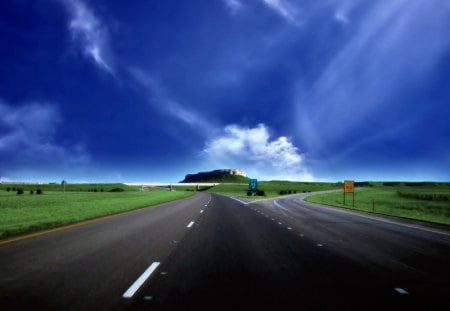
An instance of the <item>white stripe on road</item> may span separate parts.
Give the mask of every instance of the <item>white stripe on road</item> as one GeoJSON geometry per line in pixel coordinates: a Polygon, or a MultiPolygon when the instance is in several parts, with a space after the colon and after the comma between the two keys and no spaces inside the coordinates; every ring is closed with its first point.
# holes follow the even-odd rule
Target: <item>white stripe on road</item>
{"type": "Polygon", "coordinates": [[[131,286],[123,295],[123,298],[131,298],[135,293],[143,284],[150,276],[156,269],[159,266],[160,262],[153,262],[145,271],[131,286]]]}
{"type": "Polygon", "coordinates": [[[187,225],[187,228],[193,227],[192,226],[194,223],[194,221],[192,221],[187,225]]]}
{"type": "Polygon", "coordinates": [[[203,213],[204,211],[205,210],[201,210],[200,213],[203,213]]]}

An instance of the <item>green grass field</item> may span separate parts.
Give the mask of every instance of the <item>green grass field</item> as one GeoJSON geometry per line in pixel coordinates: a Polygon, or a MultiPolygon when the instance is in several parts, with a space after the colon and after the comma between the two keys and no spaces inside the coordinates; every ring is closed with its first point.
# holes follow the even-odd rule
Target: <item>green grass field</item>
{"type": "MultiPolygon", "coordinates": [[[[356,188],[355,195],[355,205],[354,209],[363,211],[395,216],[438,223],[445,224],[450,224],[450,184],[446,183],[370,183],[365,187],[356,188]]],[[[343,191],[338,192],[315,195],[305,199],[310,202],[340,207],[352,208],[352,194],[346,194],[346,205],[344,205],[344,201],[343,191]]]]}
{"type": "Polygon", "coordinates": [[[30,194],[26,190],[23,195],[18,195],[12,191],[0,190],[0,238],[5,238],[10,236],[59,226],[99,217],[118,213],[183,198],[192,195],[192,191],[179,191],[155,190],[140,192],[132,189],[122,192],[106,192],[105,190],[117,188],[118,184],[110,187],[104,184],[104,192],[87,192],[87,189],[92,189],[92,185],[85,187],[85,192],[69,191],[65,193],[61,191],[49,191],[46,187],[42,195],[30,194]]]}
{"type": "MultiPolygon", "coordinates": [[[[275,181],[262,181],[258,183],[258,189],[263,190],[265,194],[265,197],[274,197],[286,194],[302,193],[307,192],[337,189],[342,188],[342,183],[325,183],[303,182],[275,181]]],[[[210,192],[243,197],[247,197],[248,183],[243,184],[221,184],[206,191],[210,192]]],[[[257,195],[252,197],[257,198],[257,195]]]]}
{"type": "Polygon", "coordinates": [[[36,191],[38,188],[45,192],[49,191],[62,192],[65,190],[67,192],[108,192],[112,190],[120,189],[124,191],[135,191],[141,189],[137,186],[129,186],[124,184],[116,183],[106,183],[102,184],[98,183],[94,184],[75,184],[69,183],[65,185],[65,187],[61,184],[54,183],[52,184],[16,184],[0,183],[0,191],[9,189],[11,191],[16,191],[16,189],[22,189],[26,192],[29,192],[31,190],[36,191]]]}

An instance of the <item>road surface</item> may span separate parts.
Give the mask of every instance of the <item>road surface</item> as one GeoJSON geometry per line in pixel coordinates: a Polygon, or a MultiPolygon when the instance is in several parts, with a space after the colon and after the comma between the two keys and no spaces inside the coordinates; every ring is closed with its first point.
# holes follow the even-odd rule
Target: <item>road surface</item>
{"type": "Polygon", "coordinates": [[[0,310],[117,310],[242,309],[262,307],[280,309],[326,310],[347,309],[357,310],[407,308],[411,310],[450,310],[450,230],[446,227],[377,216],[306,203],[300,195],[249,203],[216,194],[199,193],[187,199],[108,218],[69,229],[11,243],[0,245],[0,310]]]}

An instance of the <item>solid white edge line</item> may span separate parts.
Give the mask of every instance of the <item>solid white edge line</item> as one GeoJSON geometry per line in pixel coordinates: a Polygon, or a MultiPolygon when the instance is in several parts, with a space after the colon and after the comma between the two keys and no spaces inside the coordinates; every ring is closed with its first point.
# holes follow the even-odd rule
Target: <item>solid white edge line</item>
{"type": "Polygon", "coordinates": [[[194,221],[192,221],[187,225],[187,228],[193,227],[192,226],[194,223],[194,221]]]}
{"type": "Polygon", "coordinates": [[[123,295],[122,297],[125,298],[132,298],[135,293],[151,275],[156,269],[160,264],[160,262],[153,262],[145,271],[131,286],[123,295]]]}
{"type": "MultiPolygon", "coordinates": [[[[438,229],[434,229],[425,227],[418,225],[402,223],[395,220],[390,220],[382,217],[391,217],[388,215],[377,214],[371,215],[366,215],[361,213],[357,210],[347,210],[334,206],[319,204],[309,202],[304,200],[309,196],[302,198],[302,202],[298,203],[306,203],[306,205],[312,206],[316,205],[321,208],[330,209],[339,213],[349,214],[355,216],[376,221],[400,226],[412,229],[415,229],[427,232],[448,236],[450,236],[450,232],[445,232],[438,229]]],[[[415,219],[409,219],[414,220],[415,219]]]]}

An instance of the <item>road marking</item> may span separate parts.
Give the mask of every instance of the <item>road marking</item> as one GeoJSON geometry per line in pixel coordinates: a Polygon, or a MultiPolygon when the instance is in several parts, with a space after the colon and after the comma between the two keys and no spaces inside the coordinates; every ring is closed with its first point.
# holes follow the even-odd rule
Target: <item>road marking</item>
{"type": "Polygon", "coordinates": [[[320,244],[317,244],[318,247],[322,247],[324,245],[320,244]]]}
{"type": "Polygon", "coordinates": [[[286,211],[288,211],[290,210],[286,208],[277,202],[277,200],[275,200],[273,201],[274,205],[275,205],[279,208],[280,208],[286,211]]]}
{"type": "Polygon", "coordinates": [[[399,287],[393,289],[400,294],[404,295],[408,295],[410,293],[405,290],[401,288],[397,288],[399,287]]]}
{"type": "Polygon", "coordinates": [[[203,205],[206,207],[207,207],[207,204],[203,205]]]}
{"type": "Polygon", "coordinates": [[[194,221],[192,221],[187,225],[187,228],[193,227],[192,226],[194,223],[194,221]]]}
{"type": "Polygon", "coordinates": [[[201,210],[200,213],[203,213],[204,211],[205,210],[201,210]]]}
{"type": "Polygon", "coordinates": [[[402,223],[397,221],[384,218],[380,214],[379,216],[373,215],[365,215],[360,213],[356,210],[344,210],[334,206],[329,206],[318,204],[311,203],[303,200],[309,196],[314,195],[314,194],[308,194],[308,196],[301,198],[303,202],[298,202],[301,204],[305,204],[307,206],[312,206],[316,205],[322,208],[335,211],[339,213],[348,214],[359,217],[375,221],[387,223],[404,227],[412,229],[415,229],[427,232],[448,236],[450,236],[450,232],[445,232],[438,229],[427,228],[419,225],[409,224],[402,223]]]}
{"type": "Polygon", "coordinates": [[[145,271],[131,286],[123,295],[123,298],[132,298],[135,293],[151,275],[156,269],[160,264],[160,262],[153,262],[145,271]]]}
{"type": "Polygon", "coordinates": [[[300,237],[304,237],[304,234],[300,234],[300,237]]]}
{"type": "Polygon", "coordinates": [[[288,230],[292,230],[292,228],[291,227],[287,227],[288,230]]]}
{"type": "Polygon", "coordinates": [[[273,221],[275,221],[275,219],[273,218],[270,219],[273,221]]]}
{"type": "Polygon", "coordinates": [[[280,222],[277,223],[280,225],[282,225],[282,223],[280,222]]]}

